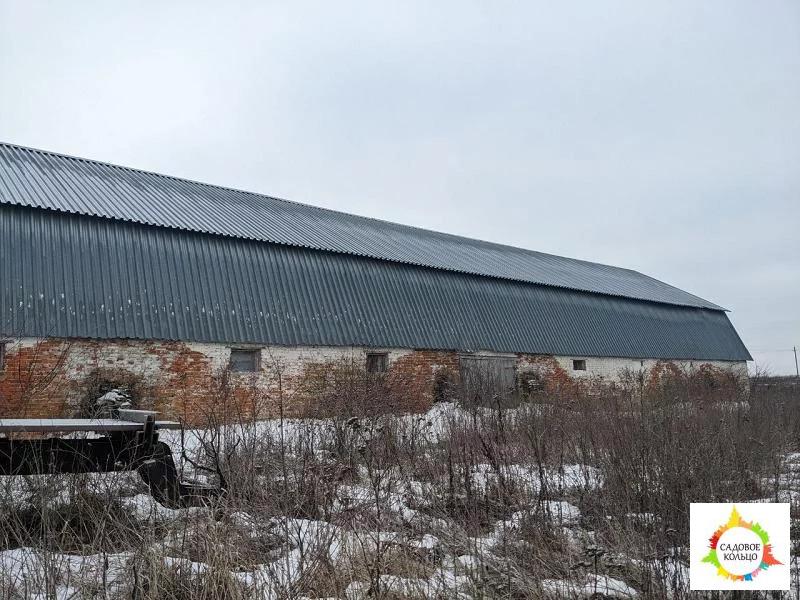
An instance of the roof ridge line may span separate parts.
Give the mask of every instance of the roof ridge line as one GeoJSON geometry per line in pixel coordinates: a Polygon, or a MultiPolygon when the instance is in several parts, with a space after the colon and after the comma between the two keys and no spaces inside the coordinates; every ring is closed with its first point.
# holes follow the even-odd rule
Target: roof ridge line
{"type": "Polygon", "coordinates": [[[365,257],[377,260],[419,266],[435,270],[455,272],[607,295],[681,306],[693,306],[727,311],[727,309],[689,292],[633,269],[554,254],[385,220],[341,211],[251,191],[194,180],[128,166],[8,142],[0,141],[0,146],[8,149],[10,154],[40,156],[36,161],[60,160],[79,165],[86,165],[84,169],[132,174],[131,177],[150,178],[184,186],[191,192],[191,185],[200,188],[193,193],[205,199],[214,210],[225,209],[225,203],[219,200],[229,193],[231,206],[239,206],[264,219],[269,217],[266,210],[284,205],[297,208],[299,216],[323,215],[350,227],[363,223],[377,225],[373,229],[387,241],[411,244],[420,239],[424,242],[426,237],[437,243],[454,243],[471,249],[474,258],[484,251],[492,251],[501,255],[506,251],[515,253],[511,260],[527,260],[560,273],[562,269],[581,268],[606,270],[609,276],[622,281],[647,280],[679,293],[677,298],[663,299],[645,292],[635,293],[614,292],[562,281],[542,275],[515,276],[510,271],[503,275],[478,268],[469,268],[469,261],[457,264],[440,263],[428,256],[407,256],[400,258],[374,250],[341,246],[324,241],[314,244],[307,240],[293,241],[272,235],[264,237],[243,231],[239,233],[199,222],[171,222],[167,219],[152,220],[144,214],[118,212],[82,206],[75,208],[53,204],[30,204],[0,201],[5,203],[44,208],[60,212],[193,232],[293,246],[365,257]]]}
{"type": "MultiPolygon", "coordinates": [[[[506,248],[542,256],[567,260],[594,266],[600,266],[647,276],[639,271],[625,267],[531,249],[478,238],[405,224],[374,217],[347,212],[253,191],[191,179],[105,161],[68,154],[0,140],[0,145],[22,150],[34,152],[121,170],[155,176],[175,181],[194,184],[210,188],[240,193],[256,198],[264,198],[319,211],[337,214],[378,223],[446,237],[474,242],[498,248],[506,248]]],[[[111,218],[98,215],[93,215],[102,218],[111,218]]]]}

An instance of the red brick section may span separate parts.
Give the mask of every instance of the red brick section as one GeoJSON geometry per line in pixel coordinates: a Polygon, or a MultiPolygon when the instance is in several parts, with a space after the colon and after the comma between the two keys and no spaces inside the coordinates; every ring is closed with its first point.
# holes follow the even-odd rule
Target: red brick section
{"type": "MultiPolygon", "coordinates": [[[[179,418],[191,426],[280,416],[297,417],[311,415],[425,411],[438,396],[451,398],[457,389],[459,376],[459,354],[454,351],[413,350],[392,361],[386,374],[366,374],[363,354],[344,351],[341,359],[324,361],[302,359],[300,364],[283,364],[266,349],[263,353],[262,370],[258,373],[231,373],[219,368],[219,362],[181,342],[131,340],[43,339],[32,345],[8,344],[4,369],[0,374],[0,417],[44,417],[73,416],[90,407],[99,394],[110,386],[123,385],[133,391],[139,407],[157,410],[164,418],[179,418]]],[[[572,394],[581,384],[571,377],[551,355],[518,354],[516,358],[517,379],[523,392],[537,390],[550,394],[572,394]]],[[[652,386],[677,375],[681,370],[667,361],[657,363],[648,382],[652,386]]],[[[697,371],[698,385],[723,380],[721,374],[709,367],[697,371]]]]}
{"type": "Polygon", "coordinates": [[[553,356],[547,355],[525,354],[517,354],[517,373],[523,380],[526,374],[533,374],[536,378],[536,383],[545,393],[569,393],[574,392],[576,387],[579,383],[563,369],[553,356]]]}
{"type": "Polygon", "coordinates": [[[157,410],[164,418],[178,418],[193,426],[216,422],[274,417],[283,414],[289,417],[345,411],[368,412],[423,411],[433,402],[437,379],[457,380],[458,356],[456,352],[412,351],[390,364],[388,373],[378,376],[365,373],[361,356],[321,362],[305,361],[300,365],[281,365],[265,358],[261,374],[231,373],[213,367],[211,358],[180,342],[164,341],[61,339],[45,339],[24,347],[13,343],[8,345],[4,369],[0,375],[0,417],[64,417],[77,415],[91,405],[102,390],[112,385],[123,385],[134,390],[139,407],[157,410]]]}
{"type": "Polygon", "coordinates": [[[420,412],[428,409],[434,399],[437,381],[444,375],[450,378],[457,375],[458,353],[417,350],[402,356],[391,363],[386,374],[366,374],[364,360],[359,356],[350,356],[337,360],[304,362],[297,374],[282,377],[278,382],[273,372],[267,395],[274,400],[267,408],[268,414],[275,415],[282,407],[285,414],[291,416],[342,414],[371,414],[395,412],[420,412]]]}
{"type": "Polygon", "coordinates": [[[684,399],[691,402],[704,402],[711,403],[728,401],[739,396],[741,392],[747,389],[748,380],[733,372],[705,363],[691,369],[682,369],[672,362],[666,361],[658,361],[651,370],[646,385],[647,391],[656,397],[660,394],[670,400],[677,398],[684,399]]]}
{"type": "Polygon", "coordinates": [[[414,411],[424,411],[428,409],[434,400],[435,388],[437,381],[437,376],[441,379],[450,381],[454,385],[458,383],[459,365],[458,352],[420,350],[416,350],[398,359],[392,363],[389,374],[395,379],[403,382],[406,401],[403,409],[414,411]]]}
{"type": "Polygon", "coordinates": [[[49,417],[62,414],[65,410],[66,398],[63,392],[70,382],[64,367],[66,357],[71,347],[70,343],[64,340],[51,339],[43,341],[32,347],[26,347],[15,351],[12,345],[8,344],[3,370],[0,374],[0,417],[49,417]]]}
{"type": "Polygon", "coordinates": [[[648,383],[648,387],[652,389],[658,387],[664,381],[675,379],[681,375],[681,369],[675,364],[668,361],[658,361],[652,368],[649,375],[648,383]]]}

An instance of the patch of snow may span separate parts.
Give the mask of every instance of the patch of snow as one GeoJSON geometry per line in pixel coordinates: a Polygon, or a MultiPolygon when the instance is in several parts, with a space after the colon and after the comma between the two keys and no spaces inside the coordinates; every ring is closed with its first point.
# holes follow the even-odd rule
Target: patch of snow
{"type": "Polygon", "coordinates": [[[396,594],[405,597],[434,598],[445,595],[449,596],[461,586],[469,583],[469,578],[464,575],[455,575],[452,571],[439,568],[434,571],[428,579],[414,578],[406,578],[394,575],[382,575],[379,581],[385,593],[396,594]]]}
{"type": "Polygon", "coordinates": [[[132,554],[128,553],[110,554],[75,555],[52,552],[26,547],[0,551],[0,570],[4,592],[10,594],[10,597],[45,598],[61,597],[60,594],[73,594],[65,597],[80,598],[74,588],[82,583],[96,586],[97,582],[104,581],[109,591],[114,591],[124,584],[132,554]],[[45,595],[43,591],[50,586],[55,586],[54,590],[45,595]]]}
{"type": "Polygon", "coordinates": [[[482,563],[478,557],[468,554],[458,556],[455,560],[456,564],[461,567],[466,569],[473,570],[478,569],[482,563]]]}
{"type": "Polygon", "coordinates": [[[177,509],[166,508],[159,503],[149,494],[138,494],[134,496],[123,498],[120,501],[122,506],[131,512],[136,520],[146,522],[166,522],[198,515],[206,515],[210,514],[209,508],[201,507],[192,507],[177,509]]]}
{"type": "Polygon", "coordinates": [[[192,561],[186,558],[164,556],[162,559],[165,566],[174,570],[181,575],[196,576],[203,574],[208,570],[208,566],[204,563],[192,561]]]}
{"type": "Polygon", "coordinates": [[[591,491],[596,490],[602,487],[604,480],[601,470],[595,467],[583,464],[572,464],[563,466],[563,471],[558,471],[556,477],[556,482],[562,490],[580,490],[591,491]]]}
{"type": "Polygon", "coordinates": [[[362,600],[369,597],[370,586],[367,583],[359,581],[352,581],[347,587],[345,591],[345,598],[348,600],[362,600]]]}
{"type": "Polygon", "coordinates": [[[503,465],[498,473],[490,464],[481,463],[474,466],[470,474],[473,485],[480,493],[486,493],[491,487],[498,487],[501,479],[527,492],[529,497],[534,497],[540,492],[543,482],[551,490],[562,492],[575,491],[590,491],[598,489],[603,486],[603,478],[600,470],[592,466],[581,464],[564,465],[560,468],[547,468],[540,470],[537,465],[527,465],[517,464],[503,465]]]}
{"type": "Polygon", "coordinates": [[[101,396],[95,401],[95,405],[109,407],[124,407],[125,405],[129,405],[129,396],[123,390],[117,389],[113,389],[101,396]]]}
{"type": "Polygon", "coordinates": [[[469,538],[470,545],[476,555],[483,557],[488,556],[496,546],[498,546],[500,542],[498,535],[494,532],[487,535],[469,538]]]}
{"type": "Polygon", "coordinates": [[[789,472],[791,473],[781,473],[778,478],[772,477],[761,478],[760,483],[762,490],[772,488],[776,486],[781,489],[785,489],[800,488],[800,473],[789,472]]]}
{"type": "Polygon", "coordinates": [[[547,598],[573,598],[577,597],[581,594],[583,586],[571,580],[553,579],[545,579],[540,582],[541,589],[547,598]]]}
{"type": "Polygon", "coordinates": [[[410,522],[417,516],[418,512],[415,510],[407,506],[404,497],[398,493],[390,493],[387,497],[387,504],[390,510],[400,515],[406,522],[410,522]]]}
{"type": "Polygon", "coordinates": [[[505,530],[515,530],[519,529],[524,521],[542,512],[549,516],[556,522],[565,525],[574,525],[579,522],[581,514],[579,508],[565,501],[542,501],[537,507],[515,512],[509,518],[505,520],[498,521],[495,527],[495,534],[499,535],[505,530]]]}
{"type": "Polygon", "coordinates": [[[431,507],[437,498],[436,486],[431,483],[422,482],[415,480],[406,480],[402,486],[406,503],[412,503],[422,507],[431,507]]]}
{"type": "Polygon", "coordinates": [[[546,513],[552,516],[557,523],[568,525],[575,525],[579,523],[581,515],[579,508],[565,501],[546,501],[540,504],[542,504],[546,513]]]}
{"type": "Polygon", "coordinates": [[[332,507],[335,512],[350,511],[362,511],[374,514],[377,510],[376,502],[387,509],[397,514],[407,522],[413,521],[419,512],[407,506],[406,499],[403,494],[381,490],[376,491],[364,485],[350,484],[341,484],[337,488],[332,507]]]}
{"type": "Polygon", "coordinates": [[[323,555],[330,561],[335,564],[338,559],[344,543],[344,536],[342,530],[337,526],[325,521],[283,517],[273,517],[268,524],[268,529],[286,537],[287,541],[293,550],[297,550],[302,556],[323,555]]]}
{"type": "Polygon", "coordinates": [[[407,544],[411,547],[428,550],[432,550],[436,548],[441,544],[438,538],[430,534],[424,534],[420,540],[412,540],[407,544]]]}
{"type": "Polygon", "coordinates": [[[263,525],[256,521],[256,519],[246,512],[237,511],[230,514],[228,518],[234,525],[248,534],[248,536],[254,539],[260,537],[263,525]]]}
{"type": "Polygon", "coordinates": [[[578,582],[571,580],[545,579],[540,582],[541,587],[546,596],[550,598],[576,598],[589,599],[599,597],[625,599],[638,598],[638,592],[624,582],[607,576],[591,574],[587,576],[587,581],[582,585],[578,582]]]}
{"type": "Polygon", "coordinates": [[[796,490],[779,490],[776,496],[766,497],[748,501],[754,503],[773,503],[777,501],[779,503],[800,504],[800,491],[796,490]]]}
{"type": "Polygon", "coordinates": [[[663,520],[659,515],[655,515],[652,513],[640,513],[630,512],[626,514],[626,518],[631,521],[651,525],[659,523],[663,520]]]}

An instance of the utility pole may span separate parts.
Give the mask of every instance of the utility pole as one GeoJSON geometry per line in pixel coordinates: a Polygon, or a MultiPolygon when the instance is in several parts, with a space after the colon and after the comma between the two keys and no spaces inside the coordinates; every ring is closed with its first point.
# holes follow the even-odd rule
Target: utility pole
{"type": "Polygon", "coordinates": [[[799,379],[800,377],[800,368],[798,368],[798,363],[797,348],[795,345],[793,348],[795,361],[796,371],[796,375],[799,379]]]}

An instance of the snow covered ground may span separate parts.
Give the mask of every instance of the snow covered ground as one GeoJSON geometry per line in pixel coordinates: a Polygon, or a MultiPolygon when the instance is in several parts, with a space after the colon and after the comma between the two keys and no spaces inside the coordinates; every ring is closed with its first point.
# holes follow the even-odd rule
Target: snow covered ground
{"type": "MultiPolygon", "coordinates": [[[[646,590],[661,589],[670,597],[689,597],[685,548],[673,548],[670,555],[641,558],[623,543],[611,548],[609,539],[601,539],[580,506],[603,494],[604,474],[597,466],[567,460],[527,462],[497,455],[498,449],[470,449],[447,464],[437,452],[443,440],[476,420],[476,415],[451,404],[436,404],[427,414],[344,422],[322,419],[266,421],[215,431],[164,432],[162,439],[171,445],[186,477],[216,482],[214,474],[195,465],[208,465],[209,451],[236,453],[246,473],[246,494],[232,496],[221,506],[168,509],[154,501],[134,473],[0,478],[1,510],[27,515],[57,514],[91,494],[98,520],[123,518],[131,534],[118,552],[108,549],[116,545],[89,542],[69,550],[43,542],[37,546],[9,542],[0,552],[0,598],[100,598],[131,597],[133,587],[145,580],[190,591],[213,580],[232,597],[264,598],[335,597],[354,599],[372,597],[462,598],[497,597],[512,593],[545,598],[637,598],[646,590]],[[337,443],[353,450],[350,461],[329,456],[337,443]],[[402,459],[391,452],[405,453],[410,439],[415,451],[402,459]],[[532,579],[524,569],[553,574],[532,579]],[[259,462],[262,454],[274,460],[267,466],[259,462]],[[369,444],[380,437],[381,452],[369,444]],[[662,588],[653,588],[654,570],[662,588]]],[[[800,496],[800,453],[786,455],[781,473],[761,483],[780,499],[797,503],[800,496]]],[[[635,531],[666,527],[657,514],[628,512],[620,526],[635,531]]],[[[541,410],[534,405],[505,410],[502,418],[511,423],[541,410]]]]}

